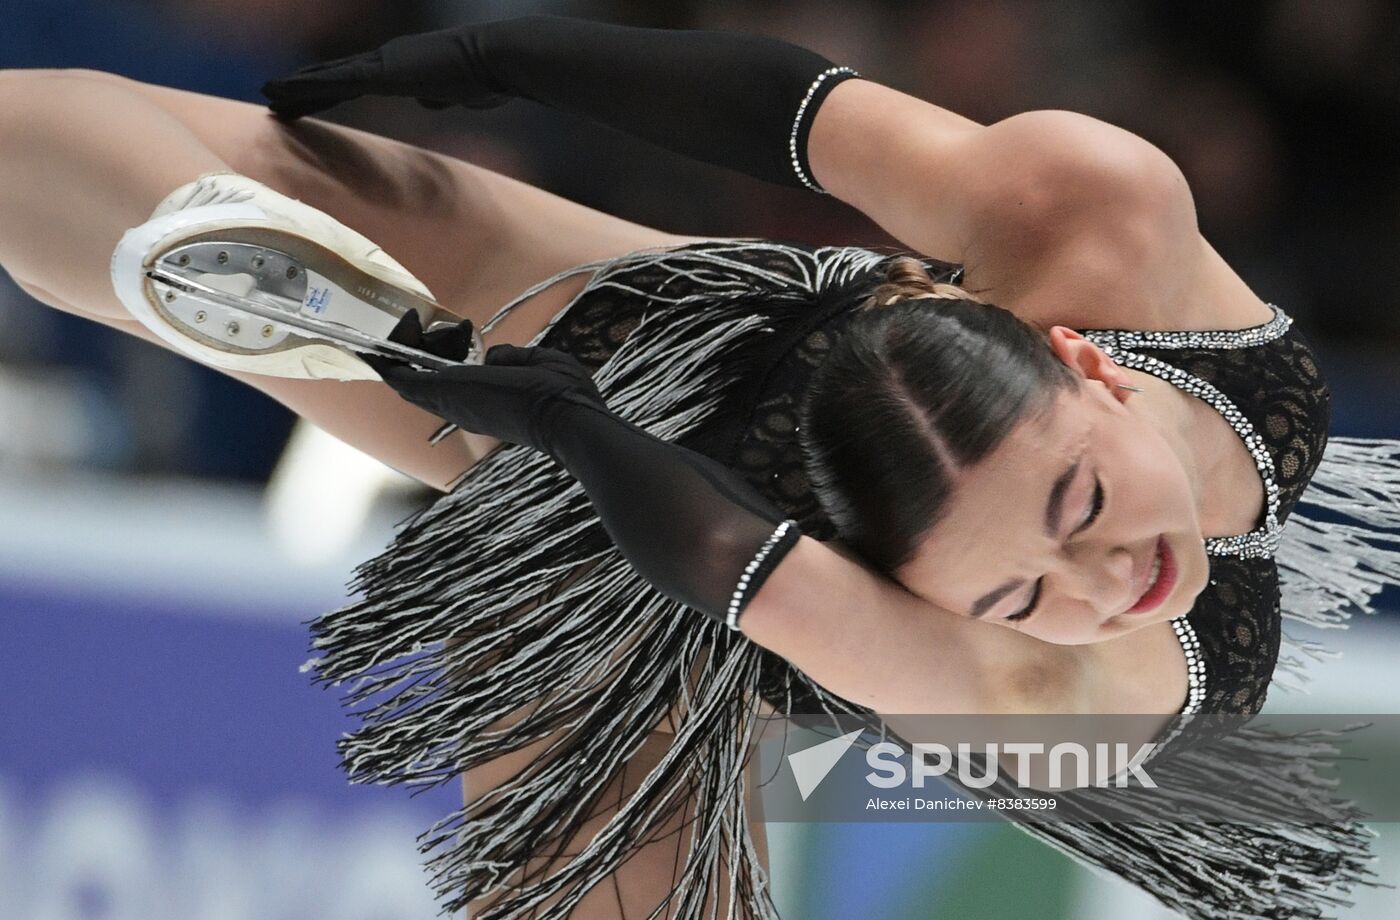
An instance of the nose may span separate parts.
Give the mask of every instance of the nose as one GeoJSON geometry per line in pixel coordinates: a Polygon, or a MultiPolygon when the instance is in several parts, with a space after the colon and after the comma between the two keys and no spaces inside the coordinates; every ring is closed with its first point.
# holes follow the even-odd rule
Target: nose
{"type": "Polygon", "coordinates": [[[1110,549],[1086,550],[1070,559],[1065,571],[1064,585],[1066,593],[1086,604],[1105,616],[1110,616],[1123,612],[1138,600],[1134,578],[1135,563],[1131,552],[1122,546],[1110,549]]]}

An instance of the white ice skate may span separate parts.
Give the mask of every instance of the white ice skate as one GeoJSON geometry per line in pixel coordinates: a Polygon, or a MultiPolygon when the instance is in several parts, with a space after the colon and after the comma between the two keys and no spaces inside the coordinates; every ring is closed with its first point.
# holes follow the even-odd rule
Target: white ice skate
{"type": "MultiPolygon", "coordinates": [[[[397,357],[428,368],[457,364],[385,339],[405,312],[416,309],[426,329],[443,313],[426,287],[368,239],[328,215],[239,173],[219,172],[204,175],[167,195],[147,222],[127,231],[114,251],[110,268],[116,294],[133,316],[176,349],[211,366],[271,376],[314,379],[377,380],[378,376],[354,351],[397,357]]],[[[482,343],[476,333],[469,364],[481,361],[482,343]]]]}

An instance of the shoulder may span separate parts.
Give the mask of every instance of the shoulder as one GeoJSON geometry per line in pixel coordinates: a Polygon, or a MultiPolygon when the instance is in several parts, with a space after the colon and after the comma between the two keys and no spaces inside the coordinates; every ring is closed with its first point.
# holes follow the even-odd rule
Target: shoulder
{"type": "Polygon", "coordinates": [[[968,285],[1031,322],[1085,327],[1182,328],[1182,304],[1202,302],[1197,293],[1213,271],[1212,252],[1199,232],[1194,199],[1182,171],[1166,153],[1137,135],[1088,116],[1062,111],[1039,111],[1020,114],[988,127],[979,144],[983,160],[1006,163],[999,177],[985,176],[969,192],[976,209],[967,249],[968,285]]]}
{"type": "Polygon", "coordinates": [[[1136,134],[1090,116],[1063,110],[1032,110],[983,126],[929,103],[868,81],[849,79],[835,88],[814,121],[809,151],[817,179],[836,197],[864,212],[908,248],[934,258],[965,265],[965,285],[998,305],[1053,322],[1093,324],[1131,323],[1145,311],[1170,302],[1203,270],[1207,253],[1197,225],[1194,199],[1183,172],[1165,152],[1136,134]]]}
{"type": "Polygon", "coordinates": [[[985,296],[1036,325],[1155,330],[1233,330],[1268,322],[1273,311],[1203,237],[1198,226],[1194,196],[1180,167],[1165,152],[1133,133],[1088,116],[1066,111],[1033,111],[988,126],[983,145],[997,148],[994,158],[1016,149],[1035,150],[1001,181],[991,181],[977,194],[982,229],[968,249],[968,285],[985,289],[985,296]]]}

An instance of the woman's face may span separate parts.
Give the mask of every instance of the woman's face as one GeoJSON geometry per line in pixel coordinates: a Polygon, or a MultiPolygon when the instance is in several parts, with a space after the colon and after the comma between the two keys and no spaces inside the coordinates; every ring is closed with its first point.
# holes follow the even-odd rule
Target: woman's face
{"type": "Polygon", "coordinates": [[[1055,352],[1079,376],[1079,388],[1060,392],[1051,410],[1025,418],[985,460],[958,474],[946,515],[924,536],[914,557],[894,573],[910,591],[947,610],[1059,644],[1082,644],[1107,640],[1188,612],[1209,574],[1194,490],[1178,451],[1129,392],[1114,385],[1128,379],[1099,349],[1072,331],[1056,326],[1050,337],[1055,352]]]}

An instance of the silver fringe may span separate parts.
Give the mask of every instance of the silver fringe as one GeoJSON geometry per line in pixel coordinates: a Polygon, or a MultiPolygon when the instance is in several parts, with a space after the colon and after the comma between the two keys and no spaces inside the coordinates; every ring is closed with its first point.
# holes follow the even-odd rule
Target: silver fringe
{"type": "MultiPolygon", "coordinates": [[[[556,739],[516,776],[433,825],[418,841],[444,915],[491,893],[502,897],[475,920],[560,920],[689,798],[694,812],[686,855],[668,902],[680,920],[698,920],[708,894],[729,902],[728,918],[778,920],[766,876],[747,831],[745,765],[759,721],[760,649],[743,637],[659,594],[617,554],[578,484],[544,455],[506,445],[477,463],[447,494],[405,522],[386,552],[358,567],[352,587],[362,598],[311,622],[316,656],[303,665],[321,685],[345,687],[346,704],[361,723],[337,744],[350,781],[430,788],[547,737],[556,739]],[[678,700],[684,713],[669,751],[588,845],[551,874],[523,871],[532,858],[552,855],[589,816],[610,780],[678,700]],[[536,713],[504,729],[491,724],[541,699],[536,713]]],[[[756,240],[734,240],[732,248],[648,250],[571,269],[537,285],[501,309],[483,331],[532,294],[569,275],[597,270],[578,296],[609,286],[665,307],[647,316],[593,378],[618,413],[662,438],[681,438],[713,414],[727,387],[744,384],[735,364],[774,319],[802,310],[817,294],[870,268],[886,255],[852,246],[810,250],[756,240]],[[636,287],[627,273],[644,266],[703,283],[702,294],[670,297],[664,283],[636,287]],[[781,272],[748,263],[734,253],[765,247],[790,261],[781,272]]],[[[1306,830],[1294,844],[1270,828],[1200,829],[1173,824],[1016,825],[1084,862],[1129,879],[1193,918],[1315,916],[1329,886],[1361,878],[1365,836],[1345,812],[1339,822],[1306,830]]],[[[1355,503],[1356,529],[1333,532],[1294,513],[1296,541],[1279,553],[1299,619],[1325,623],[1343,616],[1349,599],[1369,600],[1383,580],[1396,580],[1396,562],[1367,529],[1396,520],[1373,509],[1372,486],[1396,495],[1398,464],[1381,449],[1338,438],[1319,472],[1318,499],[1355,503]],[[1347,575],[1353,557],[1373,575],[1347,575]]],[[[888,733],[869,711],[851,706],[791,668],[788,686],[814,695],[828,716],[869,718],[877,735],[888,733]]],[[[1317,754],[1289,741],[1255,739],[1255,760],[1317,754]]]]}
{"type": "MultiPolygon", "coordinates": [[[[1274,556],[1278,568],[1284,618],[1316,628],[1343,628],[1354,613],[1373,613],[1375,597],[1384,586],[1400,584],[1400,440],[1331,436],[1322,459],[1302,497],[1283,527],[1281,542],[1274,556]]],[[[1285,632],[1276,675],[1289,678],[1278,686],[1306,691],[1307,663],[1340,655],[1316,640],[1300,638],[1285,632]]]]}
{"type": "MultiPolygon", "coordinates": [[[[1349,906],[1346,896],[1358,885],[1377,885],[1370,843],[1378,835],[1364,825],[1367,815],[1352,802],[1334,797],[1336,782],[1329,774],[1342,753],[1338,745],[1349,729],[1283,733],[1255,725],[1240,726],[1237,718],[1205,715],[1176,720],[1179,740],[1152,761],[1151,776],[1160,788],[1135,796],[1122,789],[1085,788],[1061,795],[1056,820],[1015,826],[1096,870],[1129,881],[1190,920],[1260,920],[1264,918],[1321,918],[1328,907],[1349,906]],[[1220,820],[1185,822],[1183,815],[1221,816],[1220,820]]],[[[1016,796],[1014,786],[1001,794],[1016,796]]]]}
{"type": "MultiPolygon", "coordinates": [[[[350,781],[431,788],[557,732],[557,741],[516,776],[440,821],[418,839],[444,914],[491,893],[504,893],[478,920],[563,919],[592,886],[611,875],[641,841],[691,796],[694,815],[686,857],[672,894],[674,917],[694,920],[727,869],[731,917],[777,920],[766,876],[747,831],[745,765],[759,718],[760,649],[743,637],[663,596],[636,574],[610,541],[576,481],[542,454],[508,444],[482,459],[449,492],[405,523],[386,552],[358,567],[352,586],[363,598],[311,622],[316,656],[303,666],[319,684],[348,688],[344,698],[362,724],[337,744],[350,781]],[[547,878],[519,875],[531,858],[551,854],[586,820],[610,780],[677,700],[686,710],[669,751],[587,847],[547,878]],[[537,713],[505,729],[487,730],[492,723],[543,698],[537,713]],[[558,893],[561,900],[541,911],[540,904],[558,893]]],[[[661,438],[678,439],[714,412],[728,386],[744,382],[730,367],[778,315],[802,310],[827,286],[841,283],[884,257],[871,251],[839,247],[810,251],[757,240],[699,251],[645,251],[606,261],[578,295],[610,286],[666,307],[646,317],[593,378],[617,413],[661,438]],[[631,269],[657,266],[705,285],[703,295],[666,296],[664,283],[639,290],[628,283],[631,269]],[[755,266],[732,253],[763,246],[791,260],[782,272],[755,266]]],[[[590,266],[581,266],[543,282],[500,310],[492,324],[531,293],[590,266]]],[[[808,681],[818,699],[836,700],[808,681]]]]}

